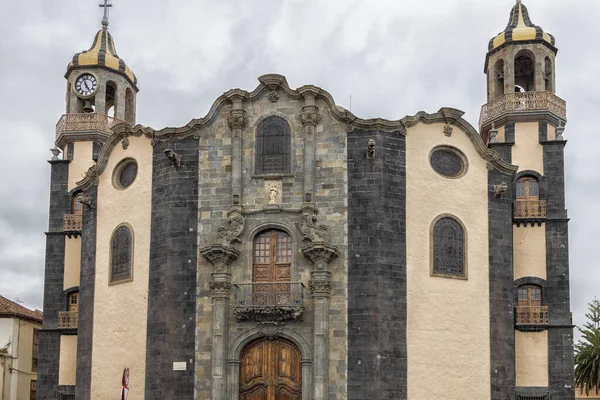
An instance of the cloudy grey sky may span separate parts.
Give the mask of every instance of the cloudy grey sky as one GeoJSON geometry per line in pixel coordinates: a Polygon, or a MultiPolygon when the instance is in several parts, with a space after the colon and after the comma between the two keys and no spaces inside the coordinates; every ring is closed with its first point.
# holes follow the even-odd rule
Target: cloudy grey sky
{"type": "MultiPolygon", "coordinates": [[[[258,75],[274,72],[284,74],[292,88],[311,83],[329,91],[340,105],[348,107],[352,95],[352,111],[359,116],[396,119],[422,110],[435,113],[442,105],[464,109],[467,120],[477,127],[480,107],[485,101],[485,76],[482,71],[489,38],[505,28],[514,0],[236,0],[114,0],[109,24],[119,55],[134,69],[139,81],[138,122],[156,128],[185,125],[191,118],[205,116],[213,101],[229,88],[255,89],[258,75]]],[[[99,0],[23,0],[3,2],[0,12],[0,133],[3,145],[0,167],[0,294],[42,308],[44,256],[49,194],[49,148],[53,147],[54,126],[64,111],[65,69],[73,54],[89,47],[100,24],[99,0]]],[[[566,131],[567,200],[571,222],[570,227],[572,303],[576,324],[582,323],[587,303],[600,293],[600,246],[597,235],[600,221],[598,177],[600,137],[594,124],[600,108],[600,51],[595,43],[600,35],[600,0],[526,0],[532,21],[556,36],[559,52],[557,60],[557,94],[568,102],[568,123],[566,131]]]]}

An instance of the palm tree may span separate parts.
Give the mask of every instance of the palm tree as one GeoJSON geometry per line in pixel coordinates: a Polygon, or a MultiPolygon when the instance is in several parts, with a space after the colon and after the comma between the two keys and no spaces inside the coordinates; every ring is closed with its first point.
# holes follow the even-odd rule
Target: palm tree
{"type": "Polygon", "coordinates": [[[594,390],[597,394],[600,387],[600,300],[594,299],[589,305],[589,313],[585,313],[588,320],[584,325],[584,329],[578,328],[582,335],[581,339],[575,346],[575,356],[574,360],[575,366],[575,384],[589,395],[589,391],[594,390]]]}

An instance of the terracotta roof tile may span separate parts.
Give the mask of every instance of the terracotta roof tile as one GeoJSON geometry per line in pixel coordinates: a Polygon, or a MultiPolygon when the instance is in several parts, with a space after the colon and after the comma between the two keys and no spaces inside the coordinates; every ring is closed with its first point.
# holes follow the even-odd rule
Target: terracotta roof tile
{"type": "Polygon", "coordinates": [[[38,310],[31,310],[12,301],[0,295],[0,317],[13,317],[31,320],[42,323],[42,311],[38,310]]]}

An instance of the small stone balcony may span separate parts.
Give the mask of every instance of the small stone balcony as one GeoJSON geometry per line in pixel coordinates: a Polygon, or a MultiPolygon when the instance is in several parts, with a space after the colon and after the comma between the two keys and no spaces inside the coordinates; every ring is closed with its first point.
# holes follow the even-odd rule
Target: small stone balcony
{"type": "Polygon", "coordinates": [[[516,200],[514,203],[514,221],[519,225],[522,223],[526,225],[528,223],[541,225],[541,222],[545,221],[546,217],[546,200],[516,200]]]}
{"type": "Polygon", "coordinates": [[[76,238],[81,232],[82,228],[82,214],[65,214],[63,221],[63,230],[69,237],[73,234],[76,238]]]}
{"type": "Polygon", "coordinates": [[[234,285],[234,298],[233,311],[237,321],[253,320],[260,322],[278,323],[291,320],[296,320],[301,321],[304,316],[304,298],[305,286],[300,282],[257,282],[253,283],[242,283],[234,285]]]}
{"type": "Polygon", "coordinates": [[[538,116],[542,113],[547,113],[554,119],[558,121],[562,121],[566,120],[566,102],[551,92],[548,91],[530,92],[507,93],[494,99],[482,107],[479,122],[480,130],[482,133],[490,128],[493,122],[498,126],[506,122],[502,120],[511,114],[516,114],[538,116]]]}
{"type": "Polygon", "coordinates": [[[58,329],[78,329],[78,311],[59,311],[58,314],[58,329]]]}
{"type": "Polygon", "coordinates": [[[539,331],[545,329],[548,324],[548,306],[518,306],[515,310],[515,322],[517,330],[528,331],[539,331]]]}
{"type": "Polygon", "coordinates": [[[80,132],[97,131],[103,133],[109,134],[113,126],[119,123],[128,123],[125,121],[114,118],[102,113],[78,113],[76,114],[66,114],[61,117],[56,125],[56,138],[58,139],[62,134],[72,132],[80,132]]]}

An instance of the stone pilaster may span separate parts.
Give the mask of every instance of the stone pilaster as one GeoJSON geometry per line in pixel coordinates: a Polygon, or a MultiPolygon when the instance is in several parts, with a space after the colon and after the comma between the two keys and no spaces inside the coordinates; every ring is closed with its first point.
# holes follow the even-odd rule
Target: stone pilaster
{"type": "Polygon", "coordinates": [[[328,271],[328,264],[336,258],[339,254],[336,247],[324,242],[313,242],[302,249],[304,255],[314,263],[314,268],[311,272],[311,278],[309,286],[314,302],[313,347],[313,386],[314,390],[313,395],[313,400],[325,400],[329,399],[328,391],[329,361],[329,305],[331,293],[331,272],[328,271]]]}
{"type": "Polygon", "coordinates": [[[321,116],[318,108],[315,104],[315,99],[317,92],[317,88],[307,87],[303,87],[301,92],[304,97],[305,101],[300,118],[301,122],[304,127],[304,202],[309,203],[313,201],[314,193],[315,159],[315,135],[317,126],[321,120],[321,116]]]}
{"type": "Polygon", "coordinates": [[[238,93],[233,93],[230,98],[232,102],[232,109],[228,118],[228,124],[231,130],[232,138],[232,204],[236,205],[242,203],[242,149],[243,132],[247,124],[247,119],[245,110],[243,110],[242,96],[238,93]]]}
{"type": "Polygon", "coordinates": [[[210,285],[213,309],[212,332],[212,391],[211,400],[227,400],[227,366],[226,360],[229,320],[228,322],[231,288],[232,288],[230,266],[240,255],[240,251],[233,247],[233,243],[239,241],[238,236],[242,231],[244,226],[244,220],[239,207],[233,206],[229,212],[228,222],[220,228],[216,238],[217,242],[201,249],[202,256],[215,266],[210,285]]]}

